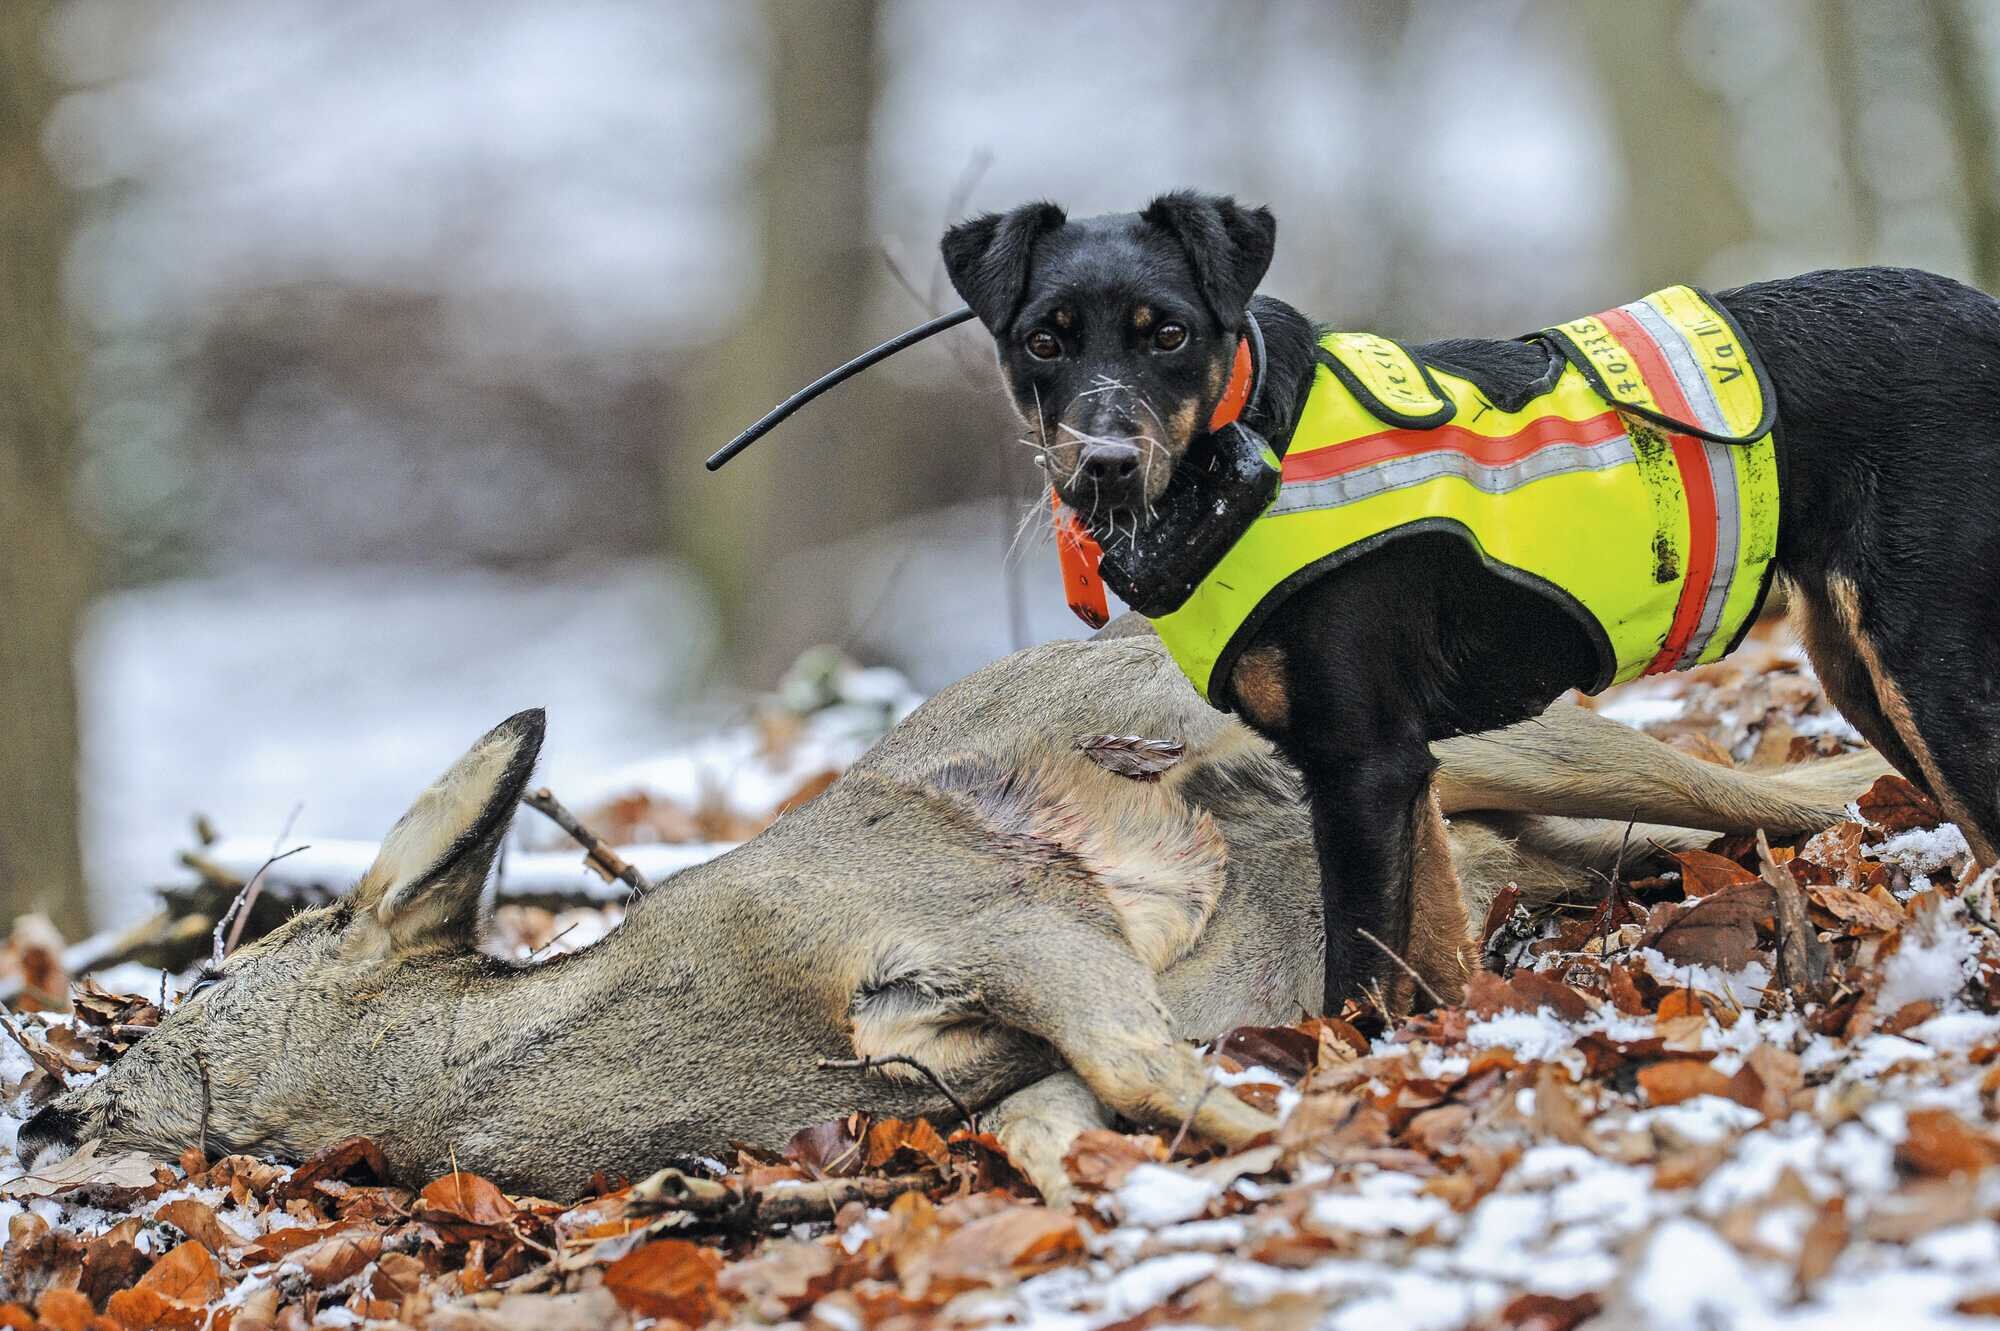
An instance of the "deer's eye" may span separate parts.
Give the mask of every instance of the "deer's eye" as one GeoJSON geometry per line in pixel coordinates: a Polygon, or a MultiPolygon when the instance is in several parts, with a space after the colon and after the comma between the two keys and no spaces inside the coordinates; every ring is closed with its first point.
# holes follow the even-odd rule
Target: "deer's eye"
{"type": "Polygon", "coordinates": [[[1025,348],[1034,359],[1046,361],[1055,359],[1061,355],[1062,349],[1059,339],[1052,333],[1045,329],[1035,329],[1028,334],[1024,342],[1025,348]]]}
{"type": "Polygon", "coordinates": [[[1153,342],[1158,350],[1171,352],[1179,349],[1186,343],[1188,336],[1187,329],[1181,324],[1170,322],[1160,325],[1154,334],[1153,342]]]}
{"type": "Polygon", "coordinates": [[[216,986],[223,977],[219,973],[204,967],[196,976],[192,985],[185,993],[182,1001],[190,1001],[216,986]]]}

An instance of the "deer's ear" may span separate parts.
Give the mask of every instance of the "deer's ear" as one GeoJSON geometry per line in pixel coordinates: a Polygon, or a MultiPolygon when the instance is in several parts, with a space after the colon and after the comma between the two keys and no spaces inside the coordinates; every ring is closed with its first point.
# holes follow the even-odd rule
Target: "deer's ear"
{"type": "Polygon", "coordinates": [[[482,893],[500,844],[532,772],[544,737],[545,717],[540,708],[518,713],[491,730],[416,800],[393,827],[352,895],[358,918],[385,932],[390,949],[398,953],[460,949],[472,946],[478,932],[482,893]]]}

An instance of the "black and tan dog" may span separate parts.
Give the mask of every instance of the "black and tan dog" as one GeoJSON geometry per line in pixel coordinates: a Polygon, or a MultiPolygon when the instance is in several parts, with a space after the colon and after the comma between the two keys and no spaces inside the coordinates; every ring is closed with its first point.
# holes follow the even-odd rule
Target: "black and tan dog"
{"type": "MultiPolygon", "coordinates": [[[[1875,747],[1940,801],[1989,864],[2000,834],[2000,301],[1939,275],[1889,268],[1824,271],[1705,296],[1684,287],[1520,340],[1456,339],[1412,346],[1327,331],[1285,303],[1253,294],[1274,252],[1273,216],[1220,197],[1182,193],[1161,197],[1141,212],[1074,220],[1046,202],[969,220],[945,234],[942,253],[953,283],[995,338],[1004,376],[1057,493],[1106,547],[1141,563],[1174,557],[1141,539],[1181,475],[1218,466],[1219,424],[1282,457],[1282,487],[1251,536],[1285,509],[1352,512],[1361,498],[1434,490],[1473,498],[1515,494],[1532,517],[1491,535],[1447,515],[1400,514],[1382,531],[1288,559],[1205,650],[1179,656],[1215,704],[1237,710],[1279,745],[1307,776],[1326,907],[1328,997],[1347,995],[1388,965],[1363,929],[1436,971],[1438,941],[1412,937],[1411,878],[1421,849],[1439,835],[1428,743],[1533,717],[1562,692],[1721,656],[1753,617],[1773,569],[1788,577],[1805,644],[1832,700],[1875,747]],[[1620,622],[1616,587],[1569,588],[1617,575],[1656,608],[1620,622]],[[1538,394],[1587,382],[1594,406],[1537,413],[1538,394]],[[1628,487],[1602,502],[1559,478],[1621,471],[1628,487]],[[1652,554],[1645,570],[1627,576],[1623,529],[1652,554]],[[1625,361],[1641,344],[1661,370],[1649,381],[1625,361]],[[1740,391],[1750,407],[1731,421],[1715,402],[1740,391]],[[1364,408],[1380,420],[1318,437],[1364,408]],[[1236,408],[1255,341],[1254,392],[1236,408]],[[1543,565],[1494,547],[1532,543],[1543,565]],[[1654,515],[1610,513],[1615,504],[1644,502],[1654,515]],[[1613,640],[1643,638],[1643,661],[1613,640]]],[[[1228,596],[1228,564],[1197,570],[1195,595],[1228,596]]],[[[1178,612],[1171,598],[1145,610],[1164,631],[1178,612]]]]}

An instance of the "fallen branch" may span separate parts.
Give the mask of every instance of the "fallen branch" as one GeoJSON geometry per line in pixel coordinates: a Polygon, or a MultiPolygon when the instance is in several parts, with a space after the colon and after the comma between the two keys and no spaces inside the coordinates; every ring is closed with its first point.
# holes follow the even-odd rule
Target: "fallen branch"
{"type": "Polygon", "coordinates": [[[1401,970],[1411,979],[1418,988],[1436,1007],[1443,1008],[1449,1006],[1431,985],[1388,945],[1370,931],[1357,927],[1355,932],[1379,949],[1401,970]]]}
{"type": "Polygon", "coordinates": [[[858,1070],[864,1072],[890,1066],[904,1066],[916,1071],[946,1098],[968,1128],[975,1133],[979,1132],[977,1116],[935,1071],[923,1063],[909,1056],[896,1054],[845,1059],[819,1059],[816,1066],[822,1070],[858,1070]]]}
{"type": "Polygon", "coordinates": [[[653,884],[641,873],[557,800],[549,788],[543,786],[524,796],[521,802],[554,822],[586,850],[586,865],[607,881],[623,881],[636,895],[651,892],[653,884]]]}
{"type": "Polygon", "coordinates": [[[662,1170],[633,1187],[627,1212],[639,1216],[676,1213],[704,1220],[734,1218],[763,1227],[831,1222],[843,1206],[854,1201],[882,1207],[904,1193],[921,1190],[936,1182],[935,1176],[919,1175],[820,1180],[767,1191],[740,1193],[718,1181],[693,1177],[671,1168],[662,1170]]]}

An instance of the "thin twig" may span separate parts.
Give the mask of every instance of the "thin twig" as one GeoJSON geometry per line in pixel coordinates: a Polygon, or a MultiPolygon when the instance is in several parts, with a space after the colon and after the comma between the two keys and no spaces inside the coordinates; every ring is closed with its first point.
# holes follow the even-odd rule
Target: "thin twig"
{"type": "Polygon", "coordinates": [[[524,796],[520,802],[550,819],[586,850],[586,864],[601,874],[608,881],[621,880],[637,895],[653,891],[653,884],[634,866],[628,862],[557,800],[549,788],[543,786],[524,796]]]}
{"type": "Polygon", "coordinates": [[[1357,927],[1355,932],[1377,947],[1400,969],[1411,978],[1417,987],[1438,1007],[1443,1008],[1449,1006],[1431,985],[1388,945],[1370,931],[1357,927]]]}
{"type": "Polygon", "coordinates": [[[1610,960],[1609,938],[1613,928],[1613,917],[1622,898],[1621,884],[1623,865],[1636,822],[1637,813],[1635,809],[1624,830],[1611,873],[1606,880],[1606,892],[1599,922],[1601,926],[1599,960],[1607,964],[1610,960]]]}
{"type": "Polygon", "coordinates": [[[209,1125],[212,1107],[212,1091],[209,1073],[204,1056],[198,1049],[193,1052],[193,1058],[198,1070],[201,1093],[201,1113],[199,1127],[199,1149],[204,1161],[208,1160],[209,1125]]]}
{"type": "Polygon", "coordinates": [[[951,1088],[938,1073],[925,1064],[907,1055],[890,1054],[844,1059],[821,1058],[817,1063],[819,1070],[856,1070],[864,1072],[881,1069],[888,1066],[904,1066],[917,1072],[945,1097],[969,1129],[975,1133],[979,1132],[977,1116],[951,1088]]]}
{"type": "Polygon", "coordinates": [[[534,950],[528,959],[530,965],[540,959],[542,955],[552,949],[581,924],[581,919],[573,922],[560,931],[540,947],[534,950]]]}
{"type": "Polygon", "coordinates": [[[1205,1069],[1210,1074],[1205,1076],[1203,1088],[1184,1117],[1168,1149],[1168,1159],[1177,1156],[1190,1130],[1193,1121],[1217,1086],[1212,1076],[1213,1068],[1205,1069]]]}
{"type": "Polygon", "coordinates": [[[251,906],[261,892],[264,875],[273,864],[309,849],[310,845],[302,845],[285,852],[268,857],[236,896],[215,926],[212,937],[211,963],[218,965],[232,952],[239,941],[251,906]]]}

